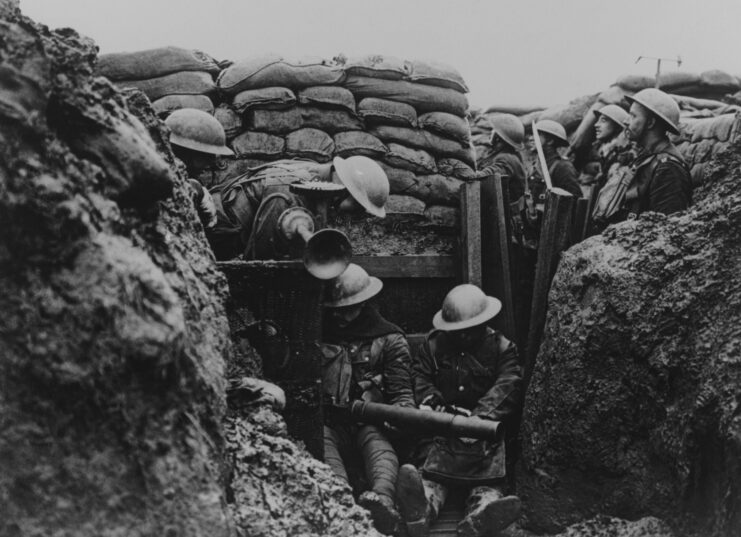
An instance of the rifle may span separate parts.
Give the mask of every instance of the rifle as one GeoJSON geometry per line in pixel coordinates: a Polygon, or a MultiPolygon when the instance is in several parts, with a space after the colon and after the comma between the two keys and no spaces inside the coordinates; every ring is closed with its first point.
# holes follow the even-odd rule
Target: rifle
{"type": "Polygon", "coordinates": [[[440,436],[457,437],[463,437],[492,440],[498,440],[503,432],[501,422],[474,417],[468,417],[449,413],[418,409],[365,401],[355,400],[347,407],[342,407],[358,422],[380,425],[389,424],[402,430],[408,429],[440,436]]]}

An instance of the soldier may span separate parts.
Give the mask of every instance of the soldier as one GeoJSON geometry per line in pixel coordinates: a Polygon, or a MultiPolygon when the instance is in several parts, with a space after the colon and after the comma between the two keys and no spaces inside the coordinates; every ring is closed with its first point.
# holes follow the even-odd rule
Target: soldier
{"type": "MultiPolygon", "coordinates": [[[[553,188],[563,189],[578,198],[583,196],[578,180],[579,174],[571,162],[559,155],[559,149],[569,145],[565,129],[560,123],[552,120],[540,120],[536,124],[553,188]]],[[[530,178],[530,190],[536,203],[543,203],[546,187],[539,164],[530,178]]]]}
{"type": "Polygon", "coordinates": [[[630,165],[635,158],[630,142],[625,135],[624,124],[630,115],[618,105],[610,104],[596,111],[597,121],[595,127],[597,149],[600,165],[600,171],[596,180],[597,195],[592,215],[592,232],[598,232],[605,228],[610,223],[624,219],[624,215],[620,217],[619,210],[623,202],[628,185],[632,178],[630,165]]]}
{"type": "Polygon", "coordinates": [[[490,140],[491,151],[479,164],[478,177],[485,177],[497,173],[508,177],[509,197],[511,202],[515,203],[524,195],[525,171],[519,152],[523,151],[523,142],[525,134],[522,122],[515,116],[511,114],[498,114],[491,119],[492,133],[490,140]]]}
{"type": "MultiPolygon", "coordinates": [[[[501,334],[485,325],[501,310],[501,302],[495,298],[487,296],[475,285],[463,284],[452,289],[445,298],[441,309],[433,318],[434,330],[428,334],[417,359],[412,362],[416,396],[421,408],[458,413],[501,422],[507,427],[515,424],[522,400],[521,369],[516,346],[501,334]]],[[[458,526],[458,534],[462,536],[477,536],[501,530],[516,520],[520,511],[520,499],[506,493],[507,468],[504,441],[495,442],[440,438],[421,442],[416,462],[422,467],[422,473],[413,464],[405,464],[400,469],[397,488],[397,498],[400,512],[406,523],[410,537],[428,535],[430,522],[436,518],[445,502],[449,485],[466,486],[469,490],[465,516],[458,526]]]]}
{"type": "Polygon", "coordinates": [[[325,461],[340,478],[349,483],[348,474],[343,461],[359,448],[370,489],[359,496],[357,503],[370,511],[377,530],[387,534],[395,532],[401,520],[395,506],[394,497],[399,464],[396,452],[389,439],[387,431],[372,425],[360,426],[347,422],[345,412],[332,410],[346,407],[353,400],[357,399],[415,408],[413,388],[410,370],[410,350],[403,331],[385,319],[367,302],[381,291],[383,284],[378,278],[370,276],[359,266],[351,263],[343,273],[331,283],[329,300],[324,304],[328,310],[322,348],[324,356],[323,387],[326,403],[324,438],[325,461]]]}
{"type": "Polygon", "coordinates": [[[212,196],[195,178],[206,169],[213,165],[217,156],[230,156],[234,154],[226,145],[226,137],[222,126],[214,117],[204,111],[193,109],[181,109],[174,112],[167,118],[165,123],[170,129],[170,142],[175,156],[183,162],[188,173],[192,199],[197,210],[201,222],[206,230],[212,229],[217,223],[216,209],[212,196]]]}
{"type": "Polygon", "coordinates": [[[646,211],[653,211],[669,214],[686,209],[691,203],[692,187],[690,175],[685,162],[678,150],[669,140],[667,132],[678,134],[679,106],[669,95],[655,88],[647,88],[626,99],[631,103],[628,119],[625,123],[626,133],[629,139],[637,144],[640,151],[633,165],[635,175],[632,183],[627,192],[624,207],[630,219],[646,211]]]}
{"type": "MultiPolygon", "coordinates": [[[[338,204],[338,210],[345,212],[365,211],[376,217],[385,217],[384,207],[389,194],[389,182],[382,168],[368,157],[354,156],[347,159],[337,157],[330,163],[322,164],[308,160],[281,160],[253,168],[246,173],[213,187],[208,191],[200,185],[203,196],[212,196],[216,211],[216,222],[206,228],[207,235],[217,260],[227,260],[243,255],[248,259],[276,259],[297,257],[299,253],[283,235],[278,223],[280,217],[288,208],[299,207],[315,210],[311,201],[304,196],[290,192],[289,185],[299,182],[316,182],[333,183],[346,188],[348,193],[338,204]]],[[[179,110],[170,115],[166,121],[171,130],[171,143],[182,148],[202,147],[204,138],[217,136],[213,131],[218,127],[223,146],[223,129],[217,121],[207,113],[194,110],[179,110]]]]}

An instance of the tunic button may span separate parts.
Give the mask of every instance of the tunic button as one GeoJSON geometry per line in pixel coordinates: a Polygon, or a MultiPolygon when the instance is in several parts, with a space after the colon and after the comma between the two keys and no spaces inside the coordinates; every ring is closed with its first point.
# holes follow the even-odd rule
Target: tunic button
{"type": "Polygon", "coordinates": [[[464,386],[462,385],[460,386],[459,387],[459,391],[462,391],[460,392],[464,391],[464,386]]]}

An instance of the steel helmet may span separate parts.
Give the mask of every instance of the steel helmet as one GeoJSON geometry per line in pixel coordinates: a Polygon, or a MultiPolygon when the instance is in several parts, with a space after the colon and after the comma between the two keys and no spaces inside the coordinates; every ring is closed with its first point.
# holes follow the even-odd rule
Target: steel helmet
{"type": "Polygon", "coordinates": [[[334,308],[355,305],[370,299],[381,291],[383,284],[379,278],[370,276],[361,266],[350,262],[344,272],[330,282],[329,296],[329,300],[324,303],[324,306],[334,308]]]}
{"type": "Polygon", "coordinates": [[[525,135],[524,127],[519,118],[511,114],[498,114],[489,119],[493,129],[492,139],[495,133],[505,142],[518,152],[523,149],[523,142],[525,135]]]}
{"type": "Polygon", "coordinates": [[[596,117],[604,116],[616,123],[622,130],[630,115],[621,107],[615,104],[609,104],[594,112],[596,117]]]}
{"type": "Polygon", "coordinates": [[[481,289],[471,284],[463,284],[455,287],[446,295],[442,305],[442,309],[437,312],[433,318],[433,326],[437,329],[447,331],[458,330],[479,325],[491,319],[499,313],[502,306],[501,302],[496,298],[485,295],[481,289]]]}
{"type": "Polygon", "coordinates": [[[549,134],[561,141],[565,144],[569,143],[565,129],[561,124],[553,120],[546,119],[534,123],[538,131],[549,134]]]}
{"type": "Polygon", "coordinates": [[[680,110],[679,106],[674,99],[664,92],[655,88],[648,88],[638,92],[633,96],[624,97],[631,103],[635,102],[646,108],[664,122],[670,132],[675,134],[679,134],[678,123],[679,122],[680,110]]]}
{"type": "Polygon", "coordinates": [[[212,116],[200,109],[178,109],[171,113],[164,122],[171,129],[170,143],[192,150],[217,155],[231,155],[235,154],[226,146],[226,138],[223,126],[212,116]]]}
{"type": "Polygon", "coordinates": [[[374,216],[386,217],[384,206],[389,196],[390,187],[388,179],[385,173],[378,163],[365,156],[353,156],[346,159],[339,157],[333,159],[334,167],[340,180],[354,199],[367,211],[374,216]]]}

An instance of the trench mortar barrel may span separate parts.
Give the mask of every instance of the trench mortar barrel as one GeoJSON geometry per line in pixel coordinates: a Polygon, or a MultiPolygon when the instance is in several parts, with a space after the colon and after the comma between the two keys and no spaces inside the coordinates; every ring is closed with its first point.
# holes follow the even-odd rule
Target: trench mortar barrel
{"type": "Polygon", "coordinates": [[[441,436],[456,437],[466,437],[480,439],[497,440],[503,431],[501,422],[474,417],[469,417],[442,412],[431,411],[363,401],[355,401],[351,404],[350,411],[351,416],[360,422],[381,425],[387,423],[400,428],[412,428],[416,430],[441,436]]]}

